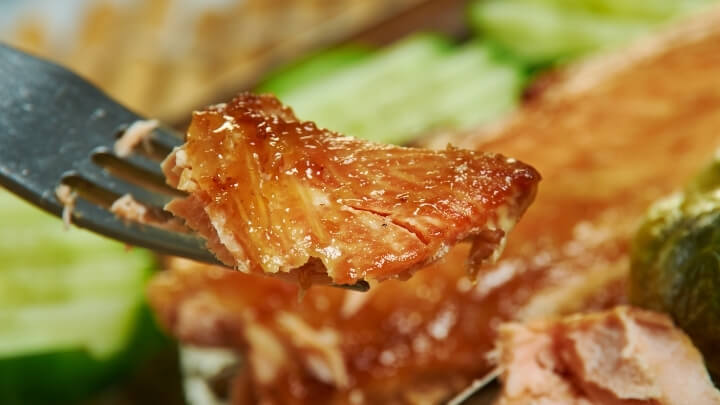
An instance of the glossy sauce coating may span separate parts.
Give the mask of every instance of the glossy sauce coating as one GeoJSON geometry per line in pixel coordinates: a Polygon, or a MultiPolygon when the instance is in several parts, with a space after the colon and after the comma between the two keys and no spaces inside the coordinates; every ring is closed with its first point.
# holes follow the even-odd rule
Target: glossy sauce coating
{"type": "Polygon", "coordinates": [[[680,30],[669,39],[662,38],[655,53],[620,52],[611,58],[626,65],[613,69],[603,59],[569,72],[503,128],[489,137],[482,133],[460,141],[463,146],[498,151],[530,161],[545,177],[536,199],[509,238],[505,253],[499,262],[483,271],[473,286],[463,269],[468,246],[458,246],[432,269],[419,272],[407,282],[384,282],[356,301],[349,292],[313,286],[301,304],[296,302],[296,288],[279,281],[200,267],[177,268],[158,277],[151,285],[151,299],[162,323],[184,342],[235,347],[247,356],[255,351],[243,331],[255,325],[264,325],[290,354],[283,372],[270,383],[262,382],[257,367],[249,365],[250,389],[235,391],[234,404],[260,402],[275,404],[417,403],[416,398],[439,404],[464,384],[488,371],[487,355],[498,325],[507,320],[613,306],[625,301],[624,279],[628,266],[628,244],[649,203],[677,188],[706,163],[720,143],[720,12],[712,12],[680,30]],[[344,387],[324,382],[313,373],[308,358],[276,321],[280,313],[292,313],[316,329],[336,330],[349,381],[344,387]],[[589,83],[580,89],[577,83],[589,83]]]}
{"type": "MultiPolygon", "coordinates": [[[[232,265],[251,270],[277,274],[321,262],[334,282],[351,284],[360,279],[406,278],[415,270],[445,255],[451,246],[463,240],[479,240],[472,254],[478,263],[491,256],[515,222],[532,200],[540,176],[531,167],[500,155],[449,148],[443,152],[383,145],[360,140],[317,128],[314,123],[300,121],[273,96],[242,94],[228,103],[195,113],[185,145],[169,158],[177,164],[165,170],[178,172],[177,153],[183,153],[182,166],[193,183],[185,189],[199,199],[224,245],[236,259],[232,265]]],[[[178,216],[185,216],[171,204],[168,208],[178,216]]]]}

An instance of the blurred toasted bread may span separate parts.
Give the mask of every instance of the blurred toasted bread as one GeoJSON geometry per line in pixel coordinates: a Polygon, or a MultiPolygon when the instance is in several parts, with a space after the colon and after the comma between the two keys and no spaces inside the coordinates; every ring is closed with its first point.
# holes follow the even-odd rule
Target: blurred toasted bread
{"type": "Polygon", "coordinates": [[[0,29],[0,37],[14,45],[64,64],[88,78],[122,103],[143,114],[169,122],[184,122],[191,110],[244,88],[267,69],[317,47],[337,42],[426,0],[402,0],[391,2],[376,0],[227,0],[207,2],[191,0],[156,0],[120,2],[109,0],[78,0],[86,7],[62,11],[70,16],[59,36],[53,14],[58,7],[49,2],[27,2],[28,6],[20,9],[0,6],[0,12],[14,13],[11,23],[0,29]]]}

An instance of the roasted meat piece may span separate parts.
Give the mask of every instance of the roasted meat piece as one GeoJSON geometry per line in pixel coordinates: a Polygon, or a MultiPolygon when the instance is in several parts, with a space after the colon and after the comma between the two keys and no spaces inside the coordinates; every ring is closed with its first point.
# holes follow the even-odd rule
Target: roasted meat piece
{"type": "Polygon", "coordinates": [[[299,286],[269,277],[249,275],[181,260],[170,263],[173,270],[156,277],[150,288],[151,301],[161,322],[182,342],[202,347],[224,347],[239,352],[245,367],[236,377],[230,390],[231,404],[393,404],[437,404],[462,388],[476,375],[488,367],[485,356],[492,348],[494,336],[488,325],[495,321],[495,302],[474,289],[464,267],[470,246],[464,244],[453,249],[444,259],[417,273],[407,281],[388,280],[363,293],[316,285],[309,289],[300,303],[297,298],[299,286]]]}
{"type": "Polygon", "coordinates": [[[703,363],[703,358],[687,336],[664,314],[627,307],[618,307],[606,312],[570,316],[562,319],[530,322],[526,324],[514,323],[503,325],[499,331],[499,356],[502,369],[503,392],[496,405],[558,404],[571,405],[686,405],[720,405],[720,393],[713,385],[703,363]]]}
{"type": "Polygon", "coordinates": [[[197,266],[184,268],[178,267],[154,279],[149,295],[163,325],[184,343],[232,348],[250,359],[230,392],[232,403],[315,404],[379,403],[436,404],[490,369],[485,357],[492,348],[498,325],[509,319],[528,319],[553,314],[611,307],[625,301],[625,282],[629,265],[628,244],[652,201],[680,187],[709,161],[720,141],[720,12],[717,8],[637,46],[569,68],[511,120],[492,133],[476,133],[458,140],[466,147],[497,151],[531,162],[544,176],[535,201],[515,228],[499,263],[481,271],[473,285],[463,268],[469,247],[460,244],[432,269],[419,272],[407,282],[382,282],[366,295],[313,286],[301,304],[296,301],[297,287],[275,280],[197,266]],[[329,379],[318,361],[280,320],[286,313],[317,331],[334,336],[345,367],[344,377],[329,379]],[[259,336],[270,335],[286,355],[278,360],[273,351],[258,349],[259,336]],[[267,363],[282,365],[278,374],[266,373],[267,363]]]}
{"type": "Polygon", "coordinates": [[[174,151],[164,163],[164,170],[171,185],[189,193],[189,197],[176,199],[166,208],[208,239],[208,247],[226,264],[246,272],[280,274],[299,269],[300,280],[326,273],[337,284],[351,284],[364,279],[406,278],[416,270],[442,257],[458,242],[471,240],[470,267],[475,272],[486,259],[496,258],[508,232],[533,199],[539,177],[534,169],[513,159],[499,155],[448,148],[442,152],[377,144],[340,135],[299,120],[273,96],[245,93],[226,103],[195,113],[184,145],[174,151]]]}

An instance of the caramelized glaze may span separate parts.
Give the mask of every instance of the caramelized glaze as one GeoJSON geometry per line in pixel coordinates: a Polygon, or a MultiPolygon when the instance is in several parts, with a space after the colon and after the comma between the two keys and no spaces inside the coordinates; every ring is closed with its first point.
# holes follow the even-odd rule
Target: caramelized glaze
{"type": "MultiPolygon", "coordinates": [[[[539,176],[530,166],[500,155],[448,148],[442,152],[377,144],[340,135],[299,120],[274,97],[243,94],[229,102],[194,114],[185,145],[168,158],[165,169],[172,184],[189,192],[203,208],[225,248],[236,260],[226,263],[249,271],[286,272],[299,268],[325,268],[335,283],[352,284],[360,279],[406,278],[409,274],[446,254],[450,246],[465,240],[477,241],[470,257],[474,270],[500,247],[506,234],[533,199],[539,176]]],[[[168,205],[169,211],[186,218],[187,211],[175,207],[188,204],[184,201],[168,205]]],[[[224,251],[218,255],[222,259],[228,256],[224,251]]]]}
{"type": "Polygon", "coordinates": [[[530,161],[545,177],[535,201],[511,235],[501,261],[480,272],[474,285],[463,270],[469,247],[460,245],[430,269],[419,272],[407,282],[389,281],[374,287],[364,296],[324,287],[312,287],[301,304],[296,301],[297,287],[278,281],[198,266],[177,267],[153,280],[149,295],[163,325],[183,342],[233,347],[247,356],[256,350],[243,333],[250,325],[264,325],[289,353],[283,371],[270,383],[261,381],[255,364],[248,367],[253,383],[250,396],[234,396],[234,404],[261,402],[270,404],[421,403],[439,403],[488,370],[487,356],[498,326],[507,319],[530,318],[586,309],[609,307],[625,301],[624,279],[628,266],[628,243],[649,202],[681,186],[712,154],[720,143],[720,11],[715,11],[677,29],[670,39],[662,37],[656,52],[639,55],[620,52],[610,58],[627,62],[622,69],[605,69],[606,60],[593,61],[588,68],[573,69],[502,128],[490,136],[480,133],[462,141],[464,146],[498,151],[530,161]],[[280,313],[295,315],[314,328],[334,330],[338,337],[349,381],[346,387],[324,382],[314,374],[305,350],[298,347],[276,321],[280,313]],[[568,85],[585,80],[594,82],[583,89],[568,85]],[[600,81],[596,72],[607,72],[600,81]]]}

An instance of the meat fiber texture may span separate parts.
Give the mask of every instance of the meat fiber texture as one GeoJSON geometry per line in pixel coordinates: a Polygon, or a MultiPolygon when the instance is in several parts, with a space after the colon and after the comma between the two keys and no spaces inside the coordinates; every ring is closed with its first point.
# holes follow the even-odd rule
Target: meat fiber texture
{"type": "Polygon", "coordinates": [[[184,220],[208,240],[208,247],[227,265],[248,273],[297,274],[301,282],[321,273],[337,284],[352,284],[365,279],[380,281],[393,278],[407,278],[415,271],[441,258],[458,242],[472,242],[469,264],[471,273],[475,274],[483,263],[497,259],[508,233],[533,199],[540,177],[534,169],[514,159],[499,155],[449,148],[439,151],[384,145],[340,135],[300,120],[273,96],[244,93],[229,102],[194,113],[185,144],[175,150],[163,165],[170,184],[191,194],[168,204],[167,209],[184,220]]]}
{"type": "Polygon", "coordinates": [[[720,405],[720,393],[714,386],[704,365],[702,356],[685,334],[664,314],[627,307],[617,307],[606,312],[570,316],[562,319],[530,322],[526,324],[514,323],[503,325],[499,333],[500,366],[502,370],[503,392],[496,405],[554,404],[577,405],[687,405],[720,405]]]}
{"type": "Polygon", "coordinates": [[[371,288],[369,295],[313,286],[300,304],[296,300],[297,288],[277,280],[197,265],[175,265],[173,270],[160,274],[150,285],[150,299],[162,324],[183,342],[216,347],[232,347],[250,360],[237,376],[229,399],[232,403],[315,404],[365,403],[440,403],[491,368],[486,355],[493,349],[498,326],[508,320],[528,320],[549,315],[612,307],[625,301],[625,282],[629,266],[629,242],[652,201],[679,188],[710,160],[720,140],[720,13],[717,8],[625,50],[576,65],[559,74],[522,111],[500,127],[454,140],[463,147],[500,152],[531,163],[544,176],[535,201],[509,236],[504,254],[496,264],[480,271],[474,285],[464,269],[469,247],[460,243],[445,258],[405,282],[388,281],[371,288]],[[317,364],[338,364],[335,360],[318,361],[288,330],[287,313],[315,330],[332,333],[347,376],[328,379],[317,364]],[[284,355],[271,356],[258,347],[258,336],[270,336],[284,355]],[[268,368],[266,364],[279,364],[283,367],[268,368]]]}

